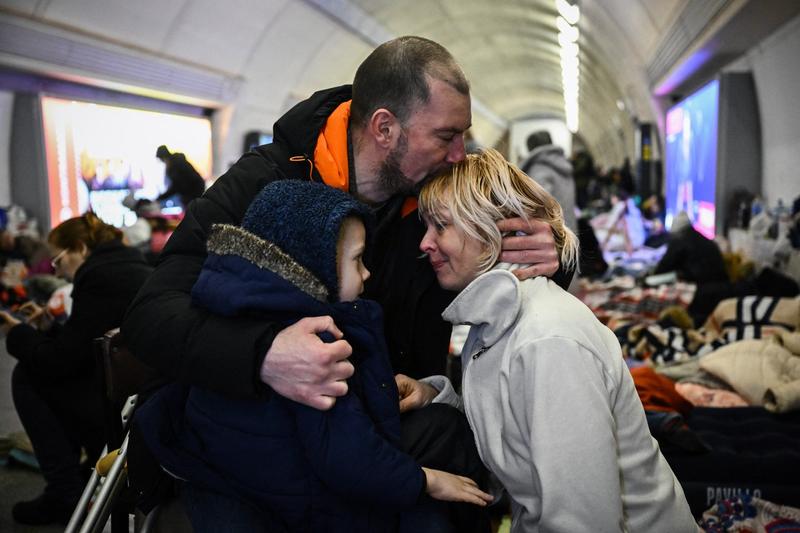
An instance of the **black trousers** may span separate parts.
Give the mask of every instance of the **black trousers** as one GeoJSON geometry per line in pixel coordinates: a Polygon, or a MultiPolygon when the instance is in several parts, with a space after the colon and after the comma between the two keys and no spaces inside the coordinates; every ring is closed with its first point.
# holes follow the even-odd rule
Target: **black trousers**
{"type": "MultiPolygon", "coordinates": [[[[432,404],[425,408],[404,413],[401,418],[402,430],[402,448],[422,466],[446,471],[473,479],[486,491],[488,474],[478,453],[473,434],[464,414],[449,405],[441,404],[432,404]]],[[[490,531],[490,518],[487,509],[465,503],[448,503],[446,507],[449,520],[454,532],[483,533],[490,531]]],[[[431,500],[432,504],[440,503],[431,500]]]]}
{"type": "Polygon", "coordinates": [[[17,413],[30,440],[47,484],[44,494],[58,501],[72,502],[80,496],[86,480],[80,464],[81,447],[85,449],[92,466],[98,458],[104,444],[102,397],[94,376],[57,383],[44,382],[31,373],[21,364],[17,364],[12,373],[12,394],[17,413]]]}

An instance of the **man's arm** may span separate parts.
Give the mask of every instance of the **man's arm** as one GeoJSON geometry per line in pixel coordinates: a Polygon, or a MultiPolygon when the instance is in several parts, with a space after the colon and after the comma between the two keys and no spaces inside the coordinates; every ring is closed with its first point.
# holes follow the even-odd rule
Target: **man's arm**
{"type": "Polygon", "coordinates": [[[252,317],[222,317],[191,305],[191,289],[196,281],[206,256],[206,240],[212,223],[239,224],[253,198],[269,182],[278,177],[265,158],[253,153],[244,157],[200,198],[190,204],[185,217],[168,242],[155,271],[145,283],[127,312],[122,325],[124,337],[135,355],[154,368],[174,379],[236,397],[252,397],[266,393],[265,383],[291,399],[320,408],[330,407],[331,397],[346,393],[346,385],[336,383],[352,374],[352,365],[341,361],[349,355],[349,344],[336,342],[332,348],[319,342],[316,331],[322,331],[316,323],[282,332],[277,324],[252,317]],[[274,340],[277,347],[292,346],[292,352],[270,353],[274,340]]]}

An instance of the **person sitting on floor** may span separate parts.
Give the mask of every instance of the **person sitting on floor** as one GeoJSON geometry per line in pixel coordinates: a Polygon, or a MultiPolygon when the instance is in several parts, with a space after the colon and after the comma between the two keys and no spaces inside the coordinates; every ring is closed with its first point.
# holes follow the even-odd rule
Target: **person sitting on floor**
{"type": "Polygon", "coordinates": [[[31,302],[20,310],[28,313],[26,322],[4,311],[0,313],[8,353],[18,360],[12,374],[12,395],[18,415],[31,442],[46,483],[44,493],[34,500],[16,503],[12,509],[13,518],[20,523],[38,525],[59,522],[66,524],[82,492],[89,471],[80,465],[81,447],[85,449],[89,463],[94,464],[104,445],[102,398],[96,382],[92,340],[120,325],[124,312],[151,271],[140,252],[124,245],[120,230],[103,222],[91,212],[61,223],[49,233],[48,242],[53,254],[52,265],[57,275],[74,283],[71,314],[63,325],[49,321],[41,308],[31,302]]]}

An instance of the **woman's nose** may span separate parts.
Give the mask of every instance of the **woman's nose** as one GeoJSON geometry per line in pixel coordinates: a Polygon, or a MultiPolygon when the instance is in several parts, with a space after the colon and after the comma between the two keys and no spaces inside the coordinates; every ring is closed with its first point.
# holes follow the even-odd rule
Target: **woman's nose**
{"type": "Polygon", "coordinates": [[[424,235],[421,241],[419,246],[420,250],[424,253],[429,253],[433,250],[434,246],[434,240],[432,235],[432,231],[429,227],[424,235]]]}

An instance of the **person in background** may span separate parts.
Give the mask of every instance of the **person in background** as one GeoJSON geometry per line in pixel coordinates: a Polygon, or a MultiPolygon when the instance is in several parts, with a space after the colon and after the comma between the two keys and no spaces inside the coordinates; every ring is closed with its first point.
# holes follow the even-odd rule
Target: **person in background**
{"type": "Polygon", "coordinates": [[[667,250],[654,269],[654,274],[660,274],[674,271],[679,279],[700,285],[710,283],[725,282],[729,281],[721,251],[717,244],[700,233],[694,228],[688,215],[684,210],[674,217],[669,232],[667,250]]]}
{"type": "Polygon", "coordinates": [[[577,232],[577,222],[575,214],[575,185],[572,165],[565,156],[563,149],[553,144],[550,134],[544,130],[531,133],[527,139],[527,145],[529,153],[525,160],[521,163],[520,168],[554,197],[561,206],[567,226],[573,232],[577,232]]]}
{"type": "MultiPolygon", "coordinates": [[[[310,408],[276,395],[259,401],[232,399],[194,386],[185,398],[178,383],[161,389],[136,412],[135,423],[164,469],[181,479],[242,500],[266,530],[372,533],[395,531],[403,517],[420,514],[404,531],[418,533],[430,531],[435,522],[447,522],[446,509],[426,500],[425,493],[444,501],[465,501],[484,506],[492,498],[478,489],[474,481],[417,464],[401,447],[398,395],[383,336],[382,313],[376,302],[359,298],[369,273],[362,261],[366,246],[368,208],[344,192],[316,183],[286,180],[269,183],[250,205],[241,226],[216,224],[209,238],[209,254],[192,292],[195,305],[226,316],[282,316],[287,325],[306,317],[330,315],[354,350],[350,358],[355,368],[348,392],[328,412],[310,408]],[[165,427],[174,428],[172,433],[157,430],[165,427]]],[[[207,530],[209,509],[194,507],[192,498],[184,499],[196,532],[207,530]]]]}
{"type": "Polygon", "coordinates": [[[81,448],[85,449],[88,461],[93,465],[102,449],[104,441],[102,400],[96,379],[92,343],[93,339],[120,325],[125,310],[152,269],[145,262],[140,252],[122,245],[120,230],[104,223],[92,213],[64,221],[51,231],[48,237],[55,274],[74,283],[72,312],[63,326],[47,320],[45,312],[33,302],[20,309],[28,315],[25,321],[4,311],[0,313],[8,353],[18,360],[12,374],[12,395],[18,415],[31,442],[46,483],[44,493],[32,501],[17,502],[11,513],[17,522],[34,525],[60,522],[66,524],[81,493],[89,471],[80,464],[81,448]]]}
{"type": "MultiPolygon", "coordinates": [[[[440,316],[453,294],[438,288],[431,265],[419,259],[418,243],[424,229],[416,213],[416,194],[421,183],[465,157],[464,134],[472,125],[469,84],[452,55],[438,43],[411,35],[389,41],[376,48],[359,66],[353,84],[322,90],[292,108],[274,124],[274,142],[249,151],[200,198],[192,202],[161,255],[159,264],[128,311],[122,329],[133,353],[151,367],[174,379],[234,398],[258,399],[275,393],[315,409],[329,410],[348,390],[346,379],[354,373],[349,342],[322,343],[318,334],[342,335],[330,316],[304,318],[288,326],[278,319],[218,316],[192,304],[191,292],[205,259],[208,234],[215,222],[239,225],[249,205],[267,183],[281,179],[316,181],[346,192],[370,206],[377,220],[374,237],[364,262],[372,274],[366,285],[364,297],[378,301],[385,315],[384,331],[393,371],[422,376],[445,371],[451,328],[440,316]]],[[[456,471],[446,466],[475,448],[469,429],[455,433],[444,428],[461,427],[463,418],[458,412],[423,409],[402,418],[403,447],[422,465],[425,457],[435,459],[441,470],[456,471]]],[[[525,233],[511,236],[504,243],[505,258],[531,264],[519,276],[554,275],[560,268],[549,226],[516,218],[499,222],[504,231],[525,233]]],[[[454,514],[459,532],[479,531],[483,522],[471,515],[472,507],[454,514]]],[[[212,495],[204,499],[194,490],[197,500],[208,508],[229,509],[237,504],[212,495]]],[[[217,513],[220,531],[227,526],[225,512],[217,513]]],[[[563,282],[569,283],[568,274],[561,272],[563,282]]]]}
{"type": "Polygon", "coordinates": [[[41,239],[35,238],[25,235],[15,235],[7,229],[2,229],[0,232],[0,267],[5,266],[9,260],[19,260],[24,262],[27,270],[28,274],[49,274],[52,270],[49,263],[49,251],[46,244],[41,239]]]}
{"type": "Polygon", "coordinates": [[[565,225],[561,209],[553,197],[493,149],[478,155],[472,155],[423,187],[419,198],[421,215],[428,228],[419,246],[432,264],[441,287],[460,292],[442,315],[451,323],[472,325],[462,353],[463,373],[463,402],[443,375],[421,382],[397,375],[402,411],[439,401],[463,407],[472,426],[482,460],[507,490],[512,502],[512,532],[553,532],[624,531],[658,533],[698,532],[681,487],[649,432],[644,411],[615,335],[597,320],[589,308],[544,276],[521,281],[512,273],[522,265],[498,262],[501,235],[495,221],[512,216],[535,218],[551,225],[563,265],[577,261],[577,238],[565,225]]]}
{"type": "Polygon", "coordinates": [[[168,188],[158,196],[157,201],[160,202],[169,198],[174,195],[178,195],[184,210],[192,200],[201,196],[205,190],[205,181],[187,159],[183,153],[171,153],[165,145],[157,147],[156,157],[165,164],[165,172],[169,182],[168,188]]]}

